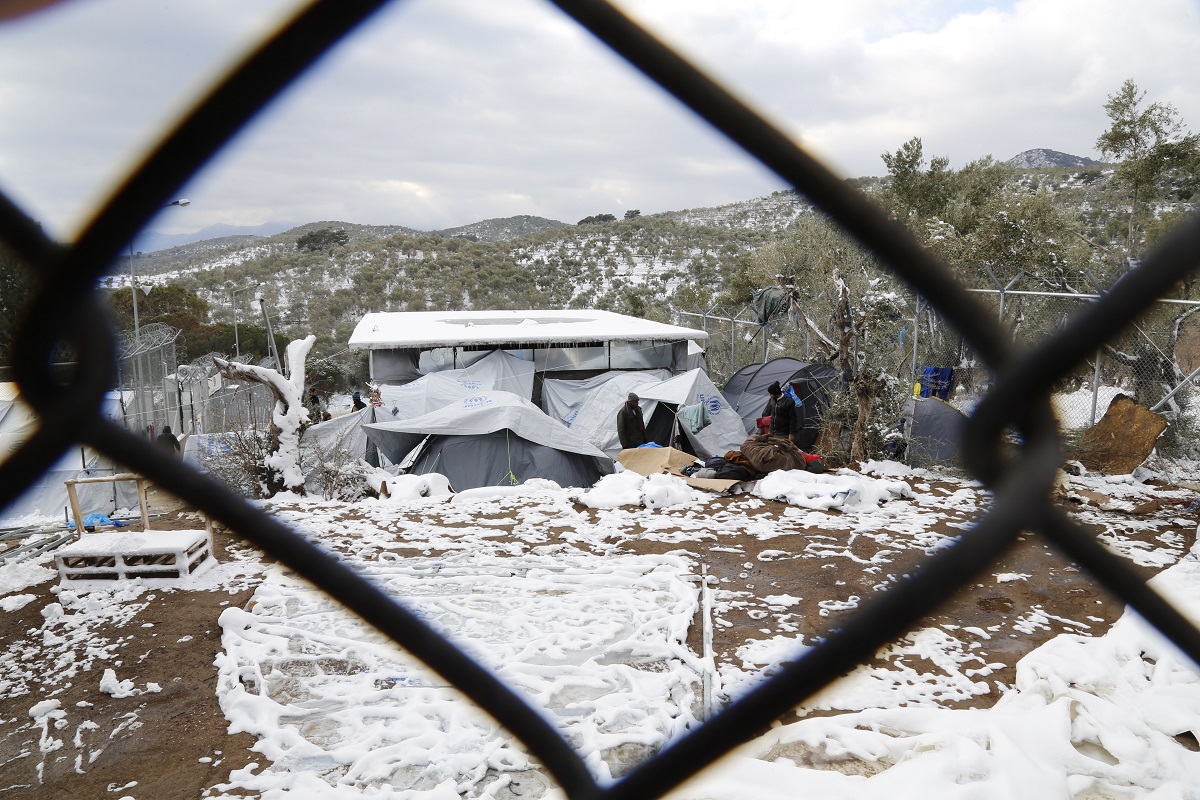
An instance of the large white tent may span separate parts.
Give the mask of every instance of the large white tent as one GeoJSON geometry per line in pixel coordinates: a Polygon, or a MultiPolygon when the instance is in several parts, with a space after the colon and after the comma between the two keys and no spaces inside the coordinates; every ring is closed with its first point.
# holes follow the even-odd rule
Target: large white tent
{"type": "MultiPolygon", "coordinates": [[[[114,474],[112,461],[88,447],[80,445],[71,448],[29,488],[9,506],[0,510],[0,524],[10,525],[44,518],[65,519],[69,499],[64,481],[84,477],[114,474]]],[[[37,413],[20,397],[16,383],[0,383],[0,460],[6,458],[36,431],[39,421],[37,413]]],[[[126,508],[136,504],[136,492],[132,484],[79,484],[77,491],[83,514],[112,514],[117,508],[126,508]]],[[[120,400],[115,391],[105,398],[103,412],[107,418],[121,420],[120,400]]]]}
{"type": "MultiPolygon", "coordinates": [[[[616,414],[631,391],[641,395],[646,386],[659,383],[671,375],[665,370],[650,370],[639,372],[610,371],[589,379],[579,380],[549,379],[544,382],[542,390],[542,404],[547,414],[587,440],[613,458],[621,451],[615,422],[616,414]]],[[[645,418],[650,419],[657,406],[657,401],[650,401],[642,407],[645,418]]]]}
{"type": "Polygon", "coordinates": [[[670,430],[664,432],[669,441],[658,441],[664,445],[673,445],[676,431],[684,436],[698,456],[705,458],[738,449],[747,436],[740,418],[727,402],[703,370],[696,369],[671,377],[660,371],[631,373],[609,372],[588,380],[546,380],[542,393],[547,412],[611,456],[615,456],[621,450],[616,431],[616,415],[630,390],[639,394],[648,429],[654,429],[664,412],[670,414],[670,430]],[[694,431],[691,420],[699,417],[705,420],[704,426],[694,431]]]}

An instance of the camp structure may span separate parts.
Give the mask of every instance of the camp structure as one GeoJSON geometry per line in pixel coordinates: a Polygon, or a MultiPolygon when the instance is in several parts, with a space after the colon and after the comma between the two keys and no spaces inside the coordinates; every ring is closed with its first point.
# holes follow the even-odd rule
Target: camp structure
{"type": "Polygon", "coordinates": [[[534,365],[506,352],[497,350],[488,352],[467,367],[430,373],[403,384],[385,384],[380,386],[380,396],[385,407],[396,409],[396,413],[409,417],[417,416],[437,409],[480,391],[505,391],[531,400],[534,383],[534,365]]]}
{"type": "MultiPolygon", "coordinates": [[[[0,524],[12,524],[31,518],[53,517],[56,521],[64,519],[69,500],[65,481],[117,473],[110,459],[86,446],[77,446],[71,448],[21,495],[8,506],[0,509],[0,524]]],[[[16,383],[0,382],[0,460],[6,459],[33,435],[39,424],[37,414],[20,396],[16,383]]],[[[111,514],[119,508],[127,508],[136,504],[136,493],[129,484],[89,483],[77,486],[77,494],[82,510],[87,514],[111,514]]],[[[109,419],[120,420],[122,416],[119,397],[115,391],[105,397],[102,414],[109,419]]]]}
{"type": "Polygon", "coordinates": [[[726,399],[742,419],[747,433],[755,433],[755,420],[762,415],[769,396],[767,390],[771,383],[778,382],[783,388],[791,384],[802,403],[798,413],[802,427],[815,433],[820,427],[821,419],[840,383],[840,377],[836,369],[828,364],[804,362],[790,357],[780,357],[764,363],[750,364],[740,369],[731,377],[722,391],[726,399]]]}
{"type": "Polygon", "coordinates": [[[612,460],[589,442],[552,419],[527,400],[509,392],[493,391],[479,393],[415,418],[363,425],[369,439],[390,462],[400,464],[407,473],[418,474],[434,472],[446,475],[455,491],[484,486],[511,485],[533,478],[551,479],[561,486],[590,487],[605,474],[613,472],[612,460]]]}
{"type": "Polygon", "coordinates": [[[905,461],[913,466],[928,466],[950,462],[959,458],[958,443],[967,418],[963,413],[948,403],[936,397],[913,397],[906,401],[901,427],[907,442],[905,461]]]}
{"type": "Polygon", "coordinates": [[[705,458],[736,449],[746,437],[740,419],[702,369],[694,369],[672,377],[662,371],[633,373],[609,372],[591,379],[574,381],[558,379],[545,381],[542,394],[543,405],[549,415],[559,420],[609,455],[615,457],[621,449],[616,430],[616,415],[631,390],[639,395],[649,439],[662,446],[678,446],[697,456],[705,458]]]}
{"type": "Polygon", "coordinates": [[[709,339],[705,331],[670,325],[606,311],[577,310],[490,310],[427,312],[378,312],[365,314],[348,341],[350,350],[368,349],[371,380],[381,383],[404,384],[433,372],[465,368],[498,349],[530,364],[539,376],[585,377],[609,370],[640,370],[666,368],[673,373],[684,372],[696,357],[689,344],[703,345],[709,339]]]}
{"type": "MultiPolygon", "coordinates": [[[[637,372],[610,371],[594,377],[580,380],[550,379],[544,382],[541,398],[543,408],[548,416],[560,422],[610,456],[615,458],[621,449],[616,426],[616,414],[631,392],[641,395],[648,386],[659,383],[671,375],[667,370],[648,370],[637,372]]],[[[650,400],[643,404],[643,415],[648,424],[657,408],[657,401],[650,400]]]]}

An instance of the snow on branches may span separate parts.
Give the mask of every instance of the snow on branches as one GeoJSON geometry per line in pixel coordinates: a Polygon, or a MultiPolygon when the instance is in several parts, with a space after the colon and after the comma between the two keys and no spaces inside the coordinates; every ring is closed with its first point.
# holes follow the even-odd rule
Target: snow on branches
{"type": "Polygon", "coordinates": [[[292,341],[286,348],[286,362],[289,375],[285,377],[274,369],[216,359],[214,361],[223,376],[230,379],[263,384],[271,390],[276,399],[271,421],[272,448],[264,461],[270,483],[265,492],[269,497],[281,489],[304,494],[304,477],[300,463],[300,440],[303,427],[310,421],[308,410],[304,407],[305,361],[315,342],[315,335],[310,335],[304,339],[292,341]]]}

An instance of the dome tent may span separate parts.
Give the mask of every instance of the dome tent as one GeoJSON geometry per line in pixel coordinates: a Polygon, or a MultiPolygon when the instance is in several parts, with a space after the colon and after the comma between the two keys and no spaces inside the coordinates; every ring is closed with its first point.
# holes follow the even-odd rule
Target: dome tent
{"type": "Polygon", "coordinates": [[[840,385],[840,376],[837,370],[828,364],[804,362],[790,357],[780,357],[767,362],[746,365],[731,377],[722,391],[726,399],[742,419],[747,433],[755,432],[755,420],[761,415],[768,399],[767,387],[775,381],[782,386],[792,385],[803,405],[799,412],[801,426],[810,432],[819,429],[822,415],[831,402],[833,393],[840,385]]]}

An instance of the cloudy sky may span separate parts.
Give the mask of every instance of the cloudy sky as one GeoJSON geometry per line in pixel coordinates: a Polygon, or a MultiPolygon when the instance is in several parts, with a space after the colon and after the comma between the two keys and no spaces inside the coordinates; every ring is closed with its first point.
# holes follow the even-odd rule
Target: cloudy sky
{"type": "MultiPolygon", "coordinates": [[[[595,213],[656,212],[723,204],[766,194],[785,187],[542,0],[406,0],[384,11],[267,111],[179,194],[193,202],[164,212],[149,227],[164,232],[193,232],[213,224],[250,225],[331,220],[435,229],[525,213],[571,222],[595,213]]],[[[987,154],[1002,160],[1036,146],[1097,158],[1093,143],[1107,125],[1103,103],[1129,77],[1154,100],[1172,103],[1190,130],[1200,129],[1200,4],[1195,0],[1035,0],[989,3],[982,0],[622,0],[621,7],[765,112],[838,173],[850,177],[885,173],[880,154],[920,135],[927,155],[947,155],[955,167],[987,154]]],[[[0,187],[60,238],[70,238],[135,158],[230,61],[296,5],[282,0],[70,0],[43,12],[0,23],[0,187]]]]}

